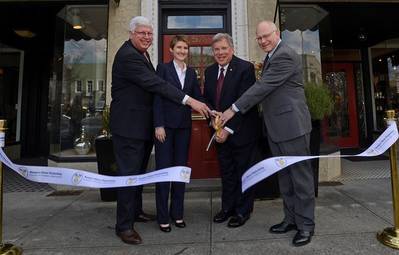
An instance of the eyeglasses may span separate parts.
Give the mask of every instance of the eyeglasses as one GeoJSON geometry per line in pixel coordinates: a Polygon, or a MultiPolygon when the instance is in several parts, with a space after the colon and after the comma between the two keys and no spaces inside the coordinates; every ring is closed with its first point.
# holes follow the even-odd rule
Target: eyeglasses
{"type": "Polygon", "coordinates": [[[262,42],[262,40],[268,40],[271,35],[275,32],[277,31],[275,30],[271,31],[270,33],[260,36],[259,36],[254,39],[258,42],[262,42]]]}
{"type": "Polygon", "coordinates": [[[151,32],[147,32],[141,31],[143,32],[134,31],[134,33],[135,33],[141,37],[153,37],[153,33],[151,32]]]}

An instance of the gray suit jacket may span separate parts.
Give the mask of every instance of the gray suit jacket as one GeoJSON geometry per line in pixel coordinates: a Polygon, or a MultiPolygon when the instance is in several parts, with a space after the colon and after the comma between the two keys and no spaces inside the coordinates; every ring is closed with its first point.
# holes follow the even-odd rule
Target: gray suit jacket
{"type": "Polygon", "coordinates": [[[276,143],[286,141],[299,137],[311,132],[311,117],[306,102],[303,84],[302,65],[300,57],[294,50],[289,47],[282,41],[266,65],[262,74],[262,77],[249,88],[235,103],[241,113],[245,113],[256,104],[261,103],[263,114],[268,136],[276,143]]]}

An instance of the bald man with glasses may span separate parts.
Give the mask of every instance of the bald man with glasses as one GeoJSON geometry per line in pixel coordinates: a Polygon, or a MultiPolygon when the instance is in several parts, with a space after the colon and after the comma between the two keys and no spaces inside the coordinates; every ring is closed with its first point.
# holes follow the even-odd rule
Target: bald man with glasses
{"type": "MultiPolygon", "coordinates": [[[[280,39],[280,34],[275,24],[269,21],[263,21],[258,24],[256,31],[256,39],[260,48],[266,53],[261,79],[254,83],[239,99],[234,102],[230,108],[223,113],[222,119],[225,123],[238,112],[245,113],[260,103],[263,110],[263,117],[269,145],[273,156],[301,156],[310,155],[309,143],[311,128],[311,120],[304,92],[301,57],[280,39]]],[[[310,242],[313,235],[315,226],[314,219],[314,211],[315,205],[313,172],[309,161],[303,161],[286,168],[278,172],[279,185],[284,204],[284,218],[282,222],[271,227],[269,231],[275,234],[285,233],[292,230],[298,230],[292,242],[294,246],[303,246],[310,242]]]]}

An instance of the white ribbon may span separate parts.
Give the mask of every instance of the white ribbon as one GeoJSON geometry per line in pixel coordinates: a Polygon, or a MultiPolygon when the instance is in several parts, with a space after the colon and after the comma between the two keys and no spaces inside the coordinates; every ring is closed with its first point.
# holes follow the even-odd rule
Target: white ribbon
{"type": "Polygon", "coordinates": [[[398,131],[397,126],[395,121],[390,121],[388,124],[388,128],[384,131],[372,145],[362,153],[355,155],[333,155],[311,156],[288,156],[274,157],[266,159],[256,164],[249,169],[243,174],[242,179],[242,192],[264,179],[281,170],[291,165],[301,161],[317,158],[325,158],[348,157],[369,157],[376,156],[380,155],[390,148],[398,139],[398,131]]]}
{"type": "Polygon", "coordinates": [[[94,188],[105,188],[118,187],[137,186],[151,183],[162,182],[183,182],[188,183],[190,182],[191,168],[183,166],[179,166],[167,168],[140,175],[122,176],[109,176],[97,174],[81,170],[62,168],[38,166],[30,166],[14,164],[6,155],[0,147],[0,161],[19,174],[29,180],[36,182],[74,186],[94,188]]]}
{"type": "MultiPolygon", "coordinates": [[[[35,166],[29,166],[14,164],[6,155],[0,147],[0,161],[25,178],[32,181],[44,183],[67,185],[95,188],[103,188],[120,187],[135,186],[159,182],[181,182],[190,183],[191,168],[180,166],[167,168],[141,175],[121,176],[116,177],[101,175],[81,170],[62,168],[35,166]]],[[[242,192],[264,179],[281,170],[291,165],[301,161],[317,158],[356,157],[370,157],[380,155],[390,148],[398,139],[398,129],[395,121],[390,121],[387,128],[370,147],[362,153],[355,155],[333,155],[311,156],[285,156],[268,158],[254,165],[243,174],[242,179],[242,192]]],[[[0,131],[0,145],[4,139],[4,133],[0,131]]]]}

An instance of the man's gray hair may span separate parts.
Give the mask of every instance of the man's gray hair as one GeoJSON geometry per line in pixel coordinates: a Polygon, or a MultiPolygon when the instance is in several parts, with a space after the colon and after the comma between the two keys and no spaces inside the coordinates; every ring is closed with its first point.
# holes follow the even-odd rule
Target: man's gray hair
{"type": "Polygon", "coordinates": [[[226,40],[231,48],[234,48],[234,45],[232,37],[229,34],[225,33],[217,33],[212,39],[212,45],[217,42],[222,41],[224,39],[226,40]]]}
{"type": "Polygon", "coordinates": [[[148,18],[147,18],[143,16],[137,16],[133,18],[132,18],[129,24],[129,31],[133,31],[139,26],[145,26],[153,28],[153,26],[148,18]]]}

